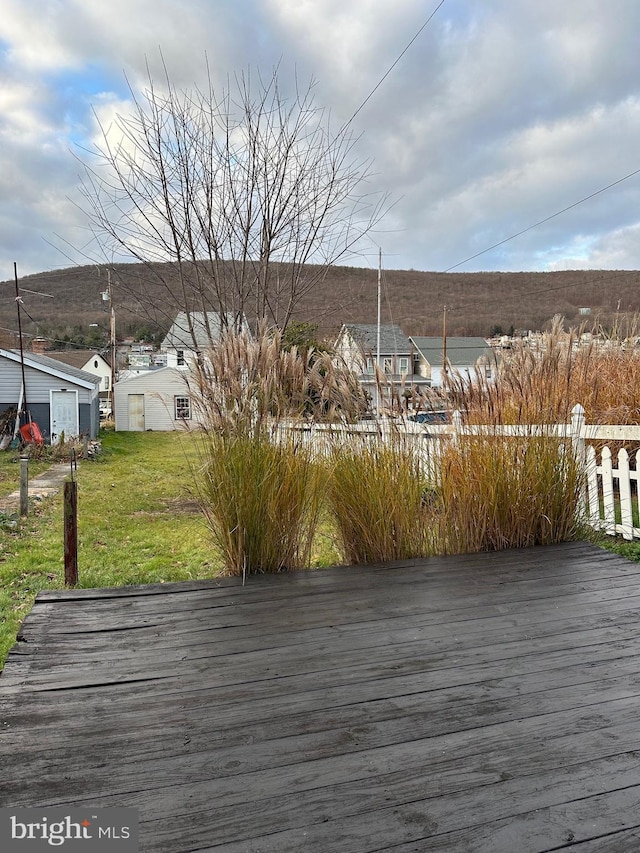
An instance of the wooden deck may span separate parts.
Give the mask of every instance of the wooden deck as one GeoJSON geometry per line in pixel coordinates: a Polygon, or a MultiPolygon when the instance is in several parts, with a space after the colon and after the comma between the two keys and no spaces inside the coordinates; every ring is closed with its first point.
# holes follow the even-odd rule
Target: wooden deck
{"type": "Polygon", "coordinates": [[[590,545],[578,543],[544,548],[420,561],[370,568],[345,568],[250,579],[244,588],[235,580],[40,594],[0,680],[0,805],[138,806],[142,851],[226,851],[230,853],[340,853],[442,851],[473,853],[524,853],[562,849],[587,853],[636,853],[640,848],[640,567],[590,545]]]}

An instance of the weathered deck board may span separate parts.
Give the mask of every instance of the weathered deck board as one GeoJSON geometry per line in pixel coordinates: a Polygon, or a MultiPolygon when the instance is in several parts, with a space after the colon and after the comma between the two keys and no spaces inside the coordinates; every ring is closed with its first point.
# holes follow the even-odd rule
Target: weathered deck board
{"type": "Polygon", "coordinates": [[[244,587],[233,579],[108,590],[57,591],[40,595],[0,678],[0,805],[131,805],[141,809],[141,850],[177,853],[210,850],[246,853],[464,851],[540,853],[561,848],[586,853],[621,853],[640,850],[640,566],[588,545],[574,543],[545,548],[253,578],[244,587]]]}

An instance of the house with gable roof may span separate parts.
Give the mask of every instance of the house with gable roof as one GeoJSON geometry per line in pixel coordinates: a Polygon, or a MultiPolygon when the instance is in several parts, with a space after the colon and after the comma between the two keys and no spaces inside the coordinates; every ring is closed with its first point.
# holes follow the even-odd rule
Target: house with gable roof
{"type": "MultiPolygon", "coordinates": [[[[234,314],[230,313],[221,314],[217,312],[187,312],[181,311],[176,317],[172,325],[160,346],[160,350],[167,355],[167,367],[186,369],[190,363],[197,359],[199,354],[211,348],[220,338],[226,328],[233,329],[236,324],[236,318],[234,314]]],[[[247,329],[248,325],[245,318],[241,318],[241,328],[247,329]]]]}
{"type": "Polygon", "coordinates": [[[341,358],[348,368],[357,374],[360,383],[367,393],[373,408],[379,408],[378,392],[381,392],[380,407],[395,407],[401,399],[407,400],[420,395],[429,385],[428,379],[416,371],[415,366],[414,348],[411,341],[397,324],[380,324],[379,353],[378,352],[378,324],[347,323],[343,325],[335,344],[336,355],[341,358]]]}
{"type": "MultiPolygon", "coordinates": [[[[473,377],[478,370],[482,371],[487,379],[491,379],[495,374],[496,363],[494,351],[484,338],[478,337],[451,337],[446,338],[446,370],[473,377]]],[[[413,348],[416,372],[428,380],[432,387],[441,387],[443,383],[443,361],[445,357],[444,341],[442,337],[432,337],[410,336],[409,339],[413,348]]]]}

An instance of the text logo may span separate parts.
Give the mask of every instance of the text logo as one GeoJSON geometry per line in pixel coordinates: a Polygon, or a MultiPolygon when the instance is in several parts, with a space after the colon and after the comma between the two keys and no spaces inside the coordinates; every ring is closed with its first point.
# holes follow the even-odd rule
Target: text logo
{"type": "Polygon", "coordinates": [[[88,809],[55,807],[51,808],[0,808],[0,849],[5,853],[36,853],[58,849],[70,853],[122,853],[138,853],[138,810],[134,808],[108,808],[88,809]]]}

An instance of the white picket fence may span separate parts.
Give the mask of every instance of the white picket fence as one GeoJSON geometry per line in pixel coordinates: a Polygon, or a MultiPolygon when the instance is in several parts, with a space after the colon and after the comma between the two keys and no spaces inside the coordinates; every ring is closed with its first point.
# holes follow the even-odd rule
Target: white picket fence
{"type": "Polygon", "coordinates": [[[598,460],[595,449],[587,441],[614,441],[640,444],[640,426],[585,424],[584,408],[578,404],[573,410],[570,423],[549,425],[465,426],[459,413],[454,412],[451,424],[420,425],[410,421],[373,421],[349,425],[299,424],[279,425],[276,436],[280,438],[294,434],[303,444],[310,446],[319,454],[329,453],[341,441],[350,442],[357,436],[366,441],[384,441],[392,432],[401,434],[414,443],[427,472],[434,470],[442,440],[456,441],[464,435],[501,435],[527,437],[538,435],[552,435],[569,439],[576,454],[585,464],[587,481],[584,498],[584,515],[592,527],[609,535],[622,535],[626,540],[640,539],[640,527],[634,525],[634,509],[636,518],[640,517],[640,499],[638,481],[638,466],[640,451],[631,457],[625,448],[620,449],[615,460],[609,447],[604,446],[598,460]]]}

